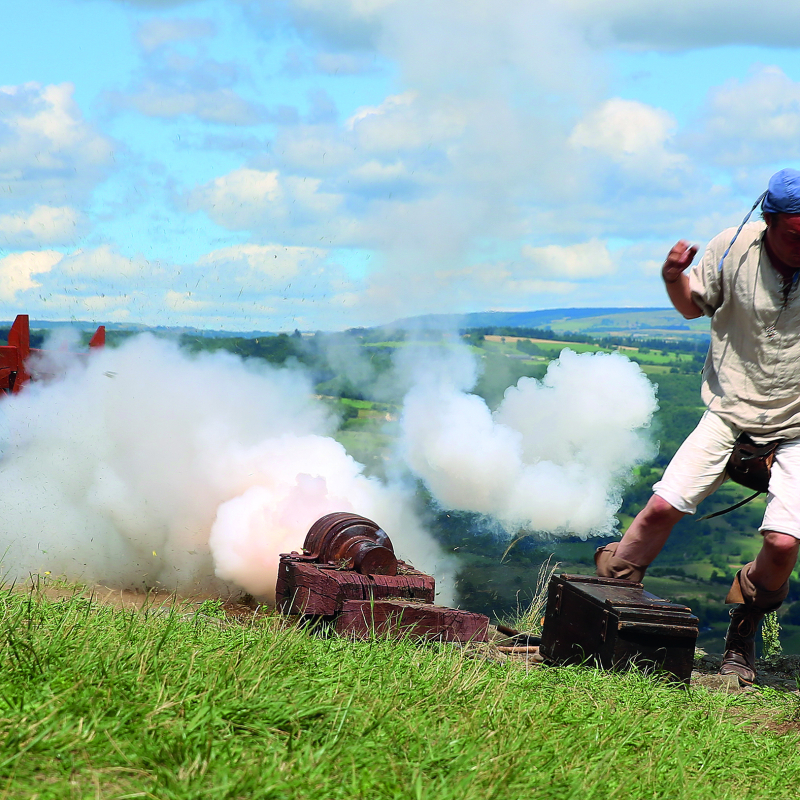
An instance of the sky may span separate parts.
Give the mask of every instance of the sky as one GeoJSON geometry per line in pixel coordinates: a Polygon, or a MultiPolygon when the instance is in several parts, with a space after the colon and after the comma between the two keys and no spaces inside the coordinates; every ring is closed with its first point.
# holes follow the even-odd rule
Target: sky
{"type": "Polygon", "coordinates": [[[776,170],[800,163],[800,5],[792,0],[763,0],[757,8],[738,0],[387,0],[32,0],[4,6],[0,75],[0,320],[25,312],[40,320],[79,320],[249,331],[333,330],[379,324],[418,314],[573,307],[668,305],[658,271],[668,248],[681,237],[702,246],[719,231],[738,224],[776,170]]]}

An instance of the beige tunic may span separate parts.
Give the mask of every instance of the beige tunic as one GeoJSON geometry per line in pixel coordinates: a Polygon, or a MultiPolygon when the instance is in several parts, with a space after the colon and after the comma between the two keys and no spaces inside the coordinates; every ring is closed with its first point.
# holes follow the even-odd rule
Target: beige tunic
{"type": "Polygon", "coordinates": [[[703,372],[702,398],[709,409],[734,426],[751,434],[758,440],[800,437],[800,289],[796,283],[785,292],[781,276],[772,266],[762,242],[765,226],[763,221],[746,225],[725,259],[722,271],[718,273],[718,264],[735,233],[735,228],[724,231],[711,241],[701,261],[693,267],[689,276],[693,301],[711,318],[711,343],[703,372]]]}

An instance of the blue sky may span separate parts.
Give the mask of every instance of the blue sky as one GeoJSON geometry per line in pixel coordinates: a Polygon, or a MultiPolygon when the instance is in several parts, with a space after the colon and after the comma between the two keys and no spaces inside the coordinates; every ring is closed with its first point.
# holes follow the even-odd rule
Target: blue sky
{"type": "Polygon", "coordinates": [[[800,165],[800,6],[784,0],[762,1],[757,20],[745,2],[626,0],[470,0],[223,0],[200,2],[152,0],[33,0],[4,9],[4,43],[0,59],[0,319],[26,312],[39,319],[76,319],[248,330],[337,329],[425,313],[608,305],[649,306],[667,303],[657,275],[663,255],[678,237],[701,243],[739,221],[776,169],[800,165]]]}

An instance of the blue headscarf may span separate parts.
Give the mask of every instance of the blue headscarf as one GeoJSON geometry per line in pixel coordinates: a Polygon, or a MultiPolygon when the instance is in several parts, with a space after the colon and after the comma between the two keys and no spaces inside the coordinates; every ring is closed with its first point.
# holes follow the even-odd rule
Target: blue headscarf
{"type": "Polygon", "coordinates": [[[744,226],[758,205],[762,204],[762,210],[767,213],[785,213],[795,215],[800,215],[800,171],[790,168],[786,168],[774,174],[770,179],[768,186],[768,190],[759,197],[745,217],[723,255],[718,265],[718,270],[722,269],[723,262],[744,226]]]}
{"type": "Polygon", "coordinates": [[[800,214],[800,171],[793,169],[784,169],[773,175],[769,182],[768,190],[763,198],[762,211],[770,213],[784,213],[794,215],[800,214]]]}

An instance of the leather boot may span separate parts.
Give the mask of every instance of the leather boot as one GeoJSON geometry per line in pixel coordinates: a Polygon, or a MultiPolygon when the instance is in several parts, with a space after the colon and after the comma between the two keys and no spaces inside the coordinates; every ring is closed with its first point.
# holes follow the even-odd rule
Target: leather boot
{"type": "Polygon", "coordinates": [[[755,660],[755,640],[759,625],[766,613],[745,604],[737,604],[730,612],[731,619],[725,641],[725,651],[719,673],[723,675],[734,674],[738,676],[740,685],[751,686],[756,677],[755,660]]]}
{"type": "Polygon", "coordinates": [[[638,565],[617,556],[616,551],[621,542],[612,542],[605,546],[597,548],[594,557],[597,577],[612,578],[629,581],[640,584],[648,567],[638,565]]]}
{"type": "Polygon", "coordinates": [[[748,571],[755,562],[750,562],[738,572],[726,599],[726,603],[737,603],[730,613],[731,620],[726,637],[724,654],[720,674],[736,674],[741,685],[751,685],[756,678],[755,661],[755,638],[760,624],[767,612],[778,609],[788,594],[789,585],[788,581],[777,590],[767,591],[756,586],[749,580],[748,571]]]}

